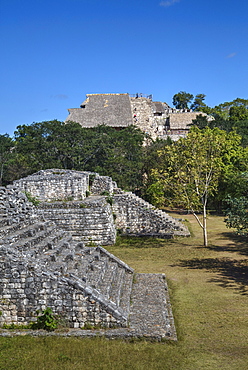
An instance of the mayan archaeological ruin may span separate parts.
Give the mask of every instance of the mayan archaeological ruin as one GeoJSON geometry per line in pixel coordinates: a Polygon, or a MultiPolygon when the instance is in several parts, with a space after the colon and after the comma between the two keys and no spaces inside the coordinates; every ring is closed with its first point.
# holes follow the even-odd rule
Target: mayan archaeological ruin
{"type": "Polygon", "coordinates": [[[190,109],[178,109],[172,108],[166,103],[152,100],[152,95],[136,94],[132,95],[128,94],[87,94],[86,99],[80,106],[80,108],[74,108],[68,109],[69,114],[65,122],[78,122],[82,127],[91,128],[100,125],[104,125],[114,127],[118,129],[124,128],[130,125],[134,125],[143,131],[153,139],[159,138],[162,139],[169,137],[173,140],[177,140],[181,137],[185,137],[189,130],[190,125],[195,118],[199,115],[208,116],[204,113],[200,112],[194,112],[190,109]]]}
{"type": "MultiPolygon", "coordinates": [[[[0,248],[1,258],[0,323],[24,325],[37,320],[37,310],[44,310],[49,307],[64,319],[67,327],[75,331],[88,325],[100,327],[98,334],[113,337],[149,337],[161,340],[162,338],[176,340],[176,334],[165,275],[161,274],[137,273],[131,267],[107,251],[103,246],[114,244],[116,239],[116,233],[120,231],[123,235],[152,236],[171,239],[175,236],[189,236],[189,232],[182,222],[157,209],[132,193],[122,191],[110,177],[100,175],[96,173],[67,170],[52,169],[42,171],[16,181],[11,185],[0,188],[0,225],[1,231],[0,248]],[[31,196],[40,202],[36,207],[26,197],[31,196]]],[[[92,336],[97,331],[81,330],[79,335],[92,336]]]]}

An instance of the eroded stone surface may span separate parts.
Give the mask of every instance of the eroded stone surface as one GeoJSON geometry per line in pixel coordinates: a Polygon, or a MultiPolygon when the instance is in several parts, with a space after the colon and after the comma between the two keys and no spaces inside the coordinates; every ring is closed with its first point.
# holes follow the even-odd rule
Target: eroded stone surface
{"type": "Polygon", "coordinates": [[[101,176],[97,173],[55,169],[48,169],[34,174],[25,178],[15,181],[15,185],[43,202],[39,206],[40,214],[50,221],[55,222],[58,227],[66,231],[70,232],[75,240],[82,240],[85,244],[93,243],[100,245],[110,245],[115,243],[116,231],[119,230],[123,234],[141,236],[155,236],[165,238],[171,238],[175,236],[189,236],[189,232],[183,223],[171,217],[166,213],[157,209],[147,202],[130,192],[125,192],[118,188],[116,183],[109,176],[101,176]],[[89,198],[86,195],[91,194],[89,198]]]}
{"type": "MultiPolygon", "coordinates": [[[[104,335],[110,338],[124,337],[128,338],[143,336],[160,340],[164,338],[176,339],[166,284],[163,276],[154,274],[137,274],[133,285],[133,269],[100,246],[88,247],[83,242],[75,241],[67,231],[61,229],[54,223],[44,217],[44,212],[35,208],[21,191],[20,187],[11,186],[7,188],[0,187],[0,308],[1,314],[0,319],[0,324],[26,324],[37,319],[37,310],[43,310],[47,307],[51,307],[54,312],[62,317],[69,331],[60,335],[74,335],[87,336],[104,335]],[[88,324],[99,325],[110,329],[106,330],[90,331],[86,330],[76,331],[88,324]],[[111,327],[120,327],[112,330],[111,327]]],[[[98,196],[97,201],[102,202],[110,207],[104,196],[98,196]]],[[[0,335],[15,335],[2,330],[0,335]]],[[[128,207],[135,207],[129,198],[128,207]]],[[[130,217],[142,218],[139,213],[130,217]]],[[[139,202],[134,196],[137,209],[139,202]]],[[[86,198],[85,202],[91,203],[90,199],[86,198]]],[[[117,198],[123,196],[120,191],[117,198]]],[[[68,206],[60,209],[72,209],[68,206]]],[[[114,202],[118,202],[113,194],[114,202]]],[[[78,210],[86,208],[78,206],[78,210]]],[[[128,218],[126,218],[126,229],[128,218]]]]}

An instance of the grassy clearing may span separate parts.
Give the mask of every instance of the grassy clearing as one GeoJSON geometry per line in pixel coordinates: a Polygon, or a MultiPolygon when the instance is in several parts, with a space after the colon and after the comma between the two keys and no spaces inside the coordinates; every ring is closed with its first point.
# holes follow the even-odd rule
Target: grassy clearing
{"type": "Polygon", "coordinates": [[[179,339],[177,343],[154,343],[143,341],[126,342],[121,340],[108,340],[101,338],[92,339],[62,338],[33,338],[29,337],[7,338],[0,338],[0,369],[44,369],[49,370],[66,369],[154,369],[193,370],[204,369],[243,370],[247,369],[248,359],[248,258],[248,246],[246,242],[235,238],[225,226],[223,218],[216,216],[209,216],[209,248],[202,247],[202,234],[191,214],[185,216],[193,232],[193,236],[185,239],[168,240],[141,238],[120,238],[115,246],[111,246],[107,249],[122,259],[138,272],[160,272],[166,274],[170,290],[170,295],[179,339]]]}

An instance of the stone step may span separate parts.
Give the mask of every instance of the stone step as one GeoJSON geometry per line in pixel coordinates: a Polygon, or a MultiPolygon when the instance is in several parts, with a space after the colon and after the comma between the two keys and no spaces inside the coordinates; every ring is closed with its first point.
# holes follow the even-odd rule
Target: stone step
{"type": "MultiPolygon", "coordinates": [[[[83,277],[86,282],[92,286],[96,286],[98,282],[101,278],[105,271],[108,265],[108,259],[105,257],[101,256],[99,252],[96,247],[89,247],[84,249],[86,250],[81,252],[81,259],[78,263],[76,272],[79,278],[83,277]]],[[[77,250],[76,248],[75,254],[77,255],[77,250]]]]}
{"type": "Polygon", "coordinates": [[[128,312],[130,303],[131,286],[132,286],[133,273],[132,273],[125,269],[125,267],[118,265],[118,263],[112,261],[105,273],[98,287],[97,287],[100,291],[104,295],[113,302],[119,307],[119,306],[126,312],[128,312]]]}
{"type": "Polygon", "coordinates": [[[107,269],[106,269],[102,279],[99,283],[96,288],[107,298],[109,299],[109,296],[111,288],[112,281],[114,280],[117,273],[118,266],[116,262],[110,261],[109,261],[107,269]]]}
{"type": "Polygon", "coordinates": [[[165,338],[171,338],[176,340],[176,332],[171,308],[168,293],[168,289],[164,274],[140,274],[136,274],[131,296],[132,302],[130,309],[129,324],[131,330],[134,329],[141,331],[146,335],[152,331],[154,336],[159,335],[165,338]]]}
{"type": "Polygon", "coordinates": [[[131,273],[127,271],[126,270],[123,279],[120,295],[120,299],[119,303],[120,309],[121,307],[123,311],[129,313],[130,307],[131,294],[133,282],[133,277],[134,277],[133,273],[131,273]]]}
{"type": "Polygon", "coordinates": [[[85,270],[85,276],[87,284],[88,284],[98,289],[106,271],[109,267],[109,261],[107,257],[108,256],[100,256],[99,252],[94,255],[94,259],[90,260],[85,270]]]}
{"type": "Polygon", "coordinates": [[[48,227],[48,225],[36,224],[35,227],[29,230],[19,234],[19,238],[12,238],[12,236],[10,240],[8,239],[9,243],[14,247],[18,249],[20,248],[23,250],[28,250],[35,247],[35,249],[39,250],[39,243],[43,244],[45,240],[47,244],[47,239],[53,232],[56,236],[56,229],[54,225],[48,227]]]}
{"type": "Polygon", "coordinates": [[[123,281],[125,275],[125,271],[124,269],[119,267],[120,268],[117,268],[115,276],[114,276],[110,286],[109,297],[109,299],[115,303],[116,303],[117,306],[119,306],[121,293],[123,281]]]}
{"type": "Polygon", "coordinates": [[[41,259],[49,249],[50,252],[52,250],[53,255],[59,255],[63,250],[68,249],[69,246],[72,242],[73,244],[71,235],[61,230],[56,230],[55,228],[55,231],[53,235],[47,237],[37,244],[35,248],[41,259]]]}
{"type": "MultiPolygon", "coordinates": [[[[3,214],[0,218],[0,228],[5,227],[3,226],[8,226],[12,225],[13,221],[13,218],[7,217],[8,216],[4,217],[3,218],[3,214]]],[[[0,213],[1,215],[1,211],[0,209],[0,213]]],[[[2,213],[5,214],[5,212],[2,213]]]]}
{"type": "Polygon", "coordinates": [[[13,219],[12,217],[12,221],[9,224],[5,225],[0,228],[1,234],[1,238],[3,239],[9,235],[15,234],[19,231],[25,228],[27,228],[35,223],[38,220],[27,218],[23,218],[19,223],[19,220],[15,218],[13,219]]]}
{"type": "Polygon", "coordinates": [[[1,228],[1,235],[6,242],[10,243],[14,243],[20,239],[24,239],[31,236],[31,235],[35,235],[38,232],[45,229],[50,223],[48,221],[46,222],[37,222],[37,220],[33,220],[28,218],[20,222],[13,223],[12,225],[1,228]]]}

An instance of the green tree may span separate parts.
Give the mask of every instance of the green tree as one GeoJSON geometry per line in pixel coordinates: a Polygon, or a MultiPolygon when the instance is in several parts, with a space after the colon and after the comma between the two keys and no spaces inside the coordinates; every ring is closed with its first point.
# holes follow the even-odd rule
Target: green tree
{"type": "Polygon", "coordinates": [[[224,159],[224,155],[232,149],[239,137],[236,133],[229,134],[216,128],[212,130],[208,127],[203,130],[193,127],[187,137],[176,142],[172,145],[164,148],[158,152],[159,157],[163,159],[163,166],[154,169],[153,176],[160,190],[162,183],[164,188],[164,196],[168,204],[173,204],[177,206],[181,206],[191,211],[203,231],[204,246],[207,246],[207,206],[209,198],[217,193],[218,189],[219,180],[225,167],[224,159]],[[197,214],[201,211],[202,217],[197,214]]]}
{"type": "Polygon", "coordinates": [[[51,121],[18,126],[15,132],[16,155],[15,159],[9,167],[9,171],[12,175],[12,180],[25,176],[43,169],[54,168],[59,168],[99,172],[102,175],[106,175],[111,176],[122,187],[128,190],[136,190],[142,186],[142,171],[143,149],[144,133],[134,126],[130,126],[122,130],[118,131],[113,128],[102,125],[94,128],[83,128],[77,123],[71,122],[66,124],[55,120],[51,121]]]}
{"type": "Polygon", "coordinates": [[[217,127],[228,132],[235,130],[238,134],[242,136],[242,140],[241,145],[244,147],[248,146],[248,100],[239,98],[238,98],[230,102],[221,103],[213,108],[206,106],[202,106],[200,110],[205,113],[212,116],[213,120],[209,120],[205,117],[198,115],[194,121],[193,119],[193,124],[201,128],[209,127],[212,128],[217,127]]]}
{"type": "Polygon", "coordinates": [[[189,109],[188,104],[190,104],[194,97],[193,95],[184,91],[180,91],[180,92],[174,95],[173,98],[173,105],[174,105],[176,109],[189,109]]]}
{"type": "Polygon", "coordinates": [[[153,204],[159,207],[163,205],[165,201],[163,188],[163,184],[158,181],[153,175],[154,168],[161,168],[163,165],[163,159],[158,156],[158,152],[164,149],[167,145],[172,145],[173,141],[169,137],[165,140],[161,139],[156,139],[155,141],[151,141],[148,145],[144,147],[143,168],[142,170],[143,174],[143,183],[142,190],[141,194],[144,199],[153,204]]]}
{"type": "Polygon", "coordinates": [[[4,182],[5,175],[5,171],[7,171],[7,167],[10,160],[13,155],[14,143],[12,139],[10,138],[8,134],[3,134],[5,135],[0,135],[0,185],[2,185],[5,181],[4,182]]]}
{"type": "Polygon", "coordinates": [[[24,156],[27,160],[29,164],[29,172],[31,173],[41,169],[52,168],[66,168],[70,169],[76,167],[83,160],[81,156],[83,143],[82,130],[81,126],[75,122],[67,126],[65,123],[55,120],[51,121],[18,126],[15,132],[16,149],[18,154],[24,156]]]}
{"type": "Polygon", "coordinates": [[[233,122],[241,121],[244,120],[248,120],[248,109],[243,105],[241,106],[234,106],[230,107],[229,114],[229,119],[233,122]]]}
{"type": "Polygon", "coordinates": [[[248,168],[248,148],[241,147],[241,136],[234,132],[230,132],[226,134],[228,141],[226,146],[223,151],[222,160],[221,174],[219,178],[217,191],[215,195],[210,197],[209,204],[212,209],[216,209],[219,213],[224,211],[226,207],[225,199],[229,196],[232,198],[240,197],[247,194],[248,192],[247,174],[248,168]]]}
{"type": "Polygon", "coordinates": [[[236,121],[232,126],[234,130],[235,129],[238,134],[242,137],[242,139],[241,143],[243,147],[248,147],[248,119],[240,121],[236,121]]]}
{"type": "Polygon", "coordinates": [[[142,132],[134,126],[130,126],[122,130],[118,131],[110,127],[101,126],[93,130],[94,135],[98,129],[99,136],[97,149],[99,149],[95,157],[90,160],[85,169],[98,172],[103,175],[111,176],[121,188],[128,190],[137,191],[142,187],[142,175],[143,151],[144,133],[142,132]]]}
{"type": "Polygon", "coordinates": [[[204,94],[197,94],[195,97],[193,102],[191,106],[191,109],[195,111],[200,111],[207,106],[206,105],[204,102],[206,95],[204,94]]]}
{"type": "Polygon", "coordinates": [[[243,196],[243,197],[238,198],[234,198],[228,197],[227,202],[229,207],[226,212],[226,216],[225,221],[228,228],[235,228],[238,235],[247,236],[248,234],[248,198],[243,196]]]}

